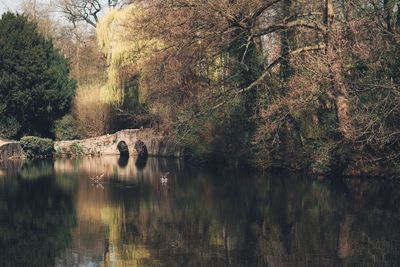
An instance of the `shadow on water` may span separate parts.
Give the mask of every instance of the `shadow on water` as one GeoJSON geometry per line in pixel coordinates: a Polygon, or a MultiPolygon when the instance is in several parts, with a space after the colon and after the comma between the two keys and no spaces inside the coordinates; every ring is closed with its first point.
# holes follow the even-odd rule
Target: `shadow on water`
{"type": "Polygon", "coordinates": [[[400,262],[400,191],[398,187],[387,183],[354,181],[348,182],[338,179],[331,181],[316,181],[303,176],[290,174],[250,175],[241,171],[201,171],[184,166],[181,161],[149,158],[144,166],[138,167],[136,162],[115,157],[102,157],[77,160],[60,159],[54,162],[38,162],[25,164],[12,175],[4,174],[0,180],[0,213],[1,245],[4,257],[0,259],[1,266],[73,266],[77,265],[110,266],[398,266],[400,262]],[[89,179],[95,176],[102,176],[103,189],[93,186],[89,179]],[[16,260],[16,252],[30,250],[26,258],[16,260]],[[160,176],[168,173],[167,184],[160,183],[160,176]],[[17,240],[17,250],[8,245],[12,240],[17,240]],[[39,258],[32,260],[34,253],[39,258]],[[43,231],[44,224],[49,230],[43,231]],[[36,240],[49,240],[41,243],[36,240]]]}

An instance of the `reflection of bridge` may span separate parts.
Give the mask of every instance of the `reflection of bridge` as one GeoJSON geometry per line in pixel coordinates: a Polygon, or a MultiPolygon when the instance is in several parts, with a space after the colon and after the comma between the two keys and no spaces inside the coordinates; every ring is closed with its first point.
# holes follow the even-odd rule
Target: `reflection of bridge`
{"type": "Polygon", "coordinates": [[[55,148],[57,153],[63,155],[72,155],[76,154],[89,155],[119,155],[122,149],[127,149],[130,155],[136,155],[135,145],[138,141],[142,141],[146,145],[149,156],[176,157],[181,157],[181,147],[171,140],[156,133],[150,129],[130,129],[126,130],[123,130],[116,133],[82,140],[66,141],[55,142],[55,148]]]}
{"type": "Polygon", "coordinates": [[[91,177],[103,174],[107,179],[113,177],[121,181],[128,181],[135,182],[139,180],[145,180],[149,182],[159,183],[161,174],[168,172],[172,173],[181,169],[183,162],[179,159],[170,159],[166,158],[158,159],[150,158],[148,160],[143,168],[139,168],[135,163],[135,159],[130,158],[122,165],[117,155],[106,155],[99,157],[86,157],[74,160],[72,159],[59,158],[54,161],[54,170],[58,173],[73,173],[79,170],[80,173],[85,173],[91,176],[91,177]]]}
{"type": "Polygon", "coordinates": [[[152,250],[138,241],[141,237],[154,232],[149,222],[151,218],[170,218],[174,215],[170,199],[166,197],[159,201],[157,197],[157,186],[160,182],[159,177],[167,171],[171,172],[171,184],[175,183],[176,179],[183,176],[182,172],[183,168],[181,160],[163,158],[159,159],[149,158],[146,165],[143,169],[136,167],[134,159],[130,158],[127,163],[121,165],[118,160],[119,156],[111,155],[99,157],[84,157],[80,159],[71,159],[59,158],[55,160],[54,169],[57,176],[57,184],[72,183],[73,198],[76,215],[76,227],[72,232],[72,241],[70,247],[59,257],[57,266],[81,266],[91,262],[98,266],[141,266],[140,262],[151,262],[150,266],[159,266],[152,261],[152,250]],[[104,174],[103,181],[104,191],[92,186],[90,178],[100,174],[104,174]]]}

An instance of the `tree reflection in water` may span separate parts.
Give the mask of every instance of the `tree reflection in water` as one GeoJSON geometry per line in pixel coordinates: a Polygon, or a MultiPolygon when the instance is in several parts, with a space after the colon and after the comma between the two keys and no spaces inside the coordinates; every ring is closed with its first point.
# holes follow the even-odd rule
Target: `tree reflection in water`
{"type": "Polygon", "coordinates": [[[42,162],[38,165],[28,165],[23,167],[20,174],[4,178],[0,184],[0,266],[8,266],[12,267],[17,266],[54,266],[56,257],[70,245],[71,235],[71,231],[75,226],[75,216],[71,194],[67,192],[57,185],[50,174],[53,166],[42,162]]]}
{"type": "MultiPolygon", "coordinates": [[[[72,232],[72,242],[62,252],[54,247],[53,255],[57,255],[56,266],[67,266],[92,263],[101,266],[324,266],[395,266],[400,264],[400,247],[398,226],[400,222],[400,192],[398,187],[377,182],[357,182],[347,183],[336,179],[332,181],[317,181],[296,175],[274,175],[258,177],[240,172],[210,172],[184,168],[181,162],[175,161],[149,159],[144,168],[136,168],[134,160],[130,160],[121,168],[118,163],[118,158],[90,158],[77,161],[59,160],[54,163],[53,179],[47,178],[43,183],[57,184],[55,194],[72,195],[78,223],[72,232]],[[105,173],[104,190],[98,190],[91,186],[88,177],[105,173]],[[170,172],[168,186],[161,185],[158,177],[166,172],[170,172]]],[[[3,202],[12,203],[16,197],[12,198],[3,185],[0,195],[3,202]]],[[[34,200],[28,195],[19,202],[29,202],[36,215],[34,200]]],[[[2,209],[2,215],[10,217],[7,210],[2,209]]],[[[36,194],[41,195],[40,188],[35,188],[36,194]]],[[[68,232],[67,227],[61,231],[68,232]]]]}

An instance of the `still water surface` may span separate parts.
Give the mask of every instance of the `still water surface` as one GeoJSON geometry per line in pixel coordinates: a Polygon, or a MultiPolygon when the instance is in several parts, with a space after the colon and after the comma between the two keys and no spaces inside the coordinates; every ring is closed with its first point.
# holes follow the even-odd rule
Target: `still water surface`
{"type": "Polygon", "coordinates": [[[255,175],[240,171],[204,171],[186,166],[180,161],[157,159],[151,159],[145,164],[136,165],[133,159],[120,159],[116,157],[102,157],[77,160],[59,159],[54,162],[5,162],[0,165],[0,266],[38,266],[42,267],[49,266],[400,266],[400,187],[394,184],[356,180],[350,183],[341,181],[317,181],[301,175],[255,175]],[[169,172],[167,185],[160,184],[160,175],[169,172]],[[94,183],[90,178],[105,174],[100,183],[94,183]]]}

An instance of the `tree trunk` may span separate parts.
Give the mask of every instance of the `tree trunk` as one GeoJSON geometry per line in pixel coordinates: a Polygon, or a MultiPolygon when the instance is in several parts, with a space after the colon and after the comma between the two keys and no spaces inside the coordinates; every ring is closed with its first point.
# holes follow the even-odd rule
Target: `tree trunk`
{"type": "MultiPolygon", "coordinates": [[[[280,73],[281,71],[281,76],[284,81],[287,82],[289,78],[293,75],[293,68],[291,67],[289,57],[290,51],[294,50],[296,46],[295,37],[295,30],[296,29],[293,28],[284,30],[281,34],[281,55],[282,59],[280,73]]],[[[282,3],[282,7],[283,21],[287,21],[294,18],[296,15],[295,4],[293,0],[284,0],[282,3]]]]}
{"type": "Polygon", "coordinates": [[[329,64],[329,76],[331,84],[331,95],[335,103],[338,122],[339,126],[339,130],[344,138],[348,140],[352,138],[354,134],[353,128],[351,123],[350,108],[348,89],[344,76],[343,71],[342,55],[340,47],[340,33],[337,31],[335,23],[335,14],[333,0],[326,0],[325,13],[325,23],[328,29],[325,35],[326,54],[329,64]]]}

